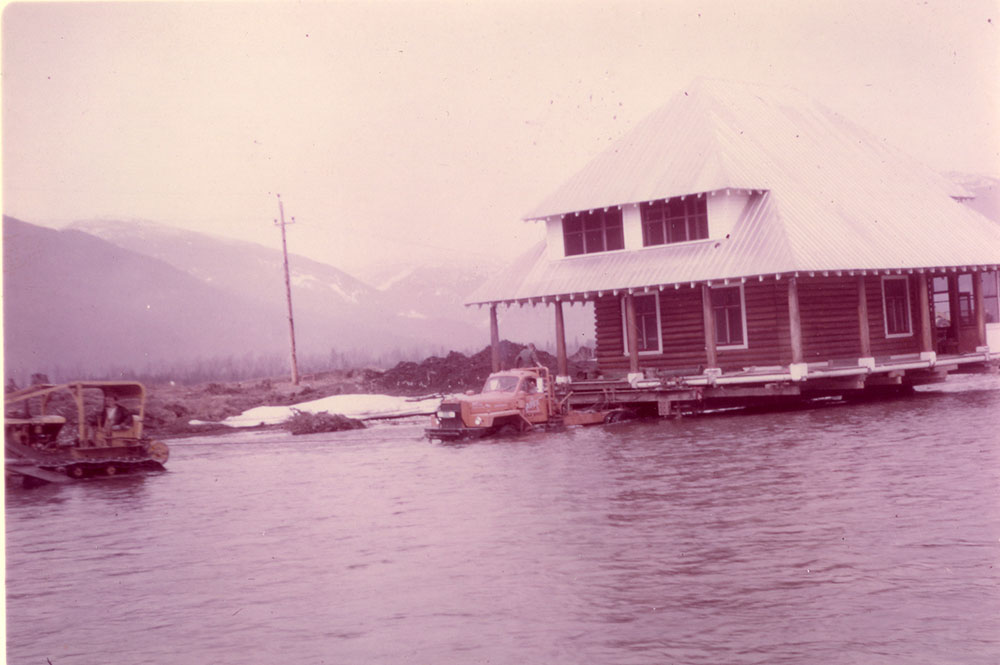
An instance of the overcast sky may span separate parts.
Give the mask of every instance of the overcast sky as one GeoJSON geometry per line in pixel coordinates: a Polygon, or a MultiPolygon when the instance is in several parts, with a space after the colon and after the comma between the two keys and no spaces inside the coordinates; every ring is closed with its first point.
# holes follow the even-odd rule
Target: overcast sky
{"type": "Polygon", "coordinates": [[[476,2],[238,3],[24,3],[5,7],[2,33],[3,211],[26,221],[50,225],[92,218],[143,219],[281,246],[275,226],[278,191],[297,223],[289,231],[289,249],[361,274],[373,265],[457,251],[505,259],[541,238],[540,228],[519,218],[599,151],[698,75],[795,87],[908,151],[935,169],[1000,175],[1000,13],[996,0],[884,0],[701,2],[476,2]]]}

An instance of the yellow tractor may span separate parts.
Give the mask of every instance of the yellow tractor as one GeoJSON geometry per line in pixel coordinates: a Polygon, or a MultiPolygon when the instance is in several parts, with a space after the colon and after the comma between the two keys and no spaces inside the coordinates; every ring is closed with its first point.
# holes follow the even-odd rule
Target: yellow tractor
{"type": "Polygon", "coordinates": [[[19,479],[28,485],[32,481],[60,482],[96,475],[108,476],[138,470],[162,470],[169,457],[167,444],[143,436],[143,419],[145,414],[146,390],[142,383],[121,381],[81,381],[65,384],[41,384],[5,394],[5,468],[8,479],[19,479]],[[63,428],[69,420],[72,428],[63,428]]]}

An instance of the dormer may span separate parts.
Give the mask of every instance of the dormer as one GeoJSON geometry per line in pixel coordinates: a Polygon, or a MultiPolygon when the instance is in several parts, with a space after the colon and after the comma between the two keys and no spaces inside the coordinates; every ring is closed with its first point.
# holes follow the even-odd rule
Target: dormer
{"type": "Polygon", "coordinates": [[[570,213],[546,218],[547,238],[547,254],[550,260],[568,259],[589,254],[639,250],[649,248],[724,239],[730,235],[751,194],[749,190],[732,189],[696,193],[637,203],[632,203],[570,213]]]}

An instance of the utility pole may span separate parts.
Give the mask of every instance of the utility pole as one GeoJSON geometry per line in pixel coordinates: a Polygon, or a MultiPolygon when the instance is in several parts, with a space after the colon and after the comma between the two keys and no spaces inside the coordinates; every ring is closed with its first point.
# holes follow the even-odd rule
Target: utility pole
{"type": "MultiPolygon", "coordinates": [[[[275,219],[274,224],[280,226],[281,232],[282,246],[284,262],[284,273],[288,311],[291,351],[291,361],[292,381],[293,385],[299,385],[299,377],[297,364],[294,325],[289,272],[287,248],[285,228],[286,224],[283,211],[283,204],[279,194],[277,194],[279,207],[280,221],[275,219]]],[[[289,224],[296,222],[293,216],[289,224]]]]}

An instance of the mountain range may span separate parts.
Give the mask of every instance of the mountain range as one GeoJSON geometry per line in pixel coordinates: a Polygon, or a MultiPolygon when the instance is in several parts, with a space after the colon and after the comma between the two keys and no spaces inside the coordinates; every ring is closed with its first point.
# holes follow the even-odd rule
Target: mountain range
{"type": "MultiPolygon", "coordinates": [[[[34,372],[76,377],[119,371],[161,372],[166,368],[186,369],[212,363],[249,365],[263,357],[288,367],[289,327],[281,251],[251,243],[139,221],[86,221],[59,230],[41,227],[4,215],[3,222],[5,374],[22,377],[34,372]]],[[[289,263],[297,352],[301,362],[318,359],[328,364],[385,362],[450,350],[471,350],[488,344],[487,316],[460,304],[498,264],[393,266],[393,277],[376,288],[332,266],[291,254],[289,263]]]]}

